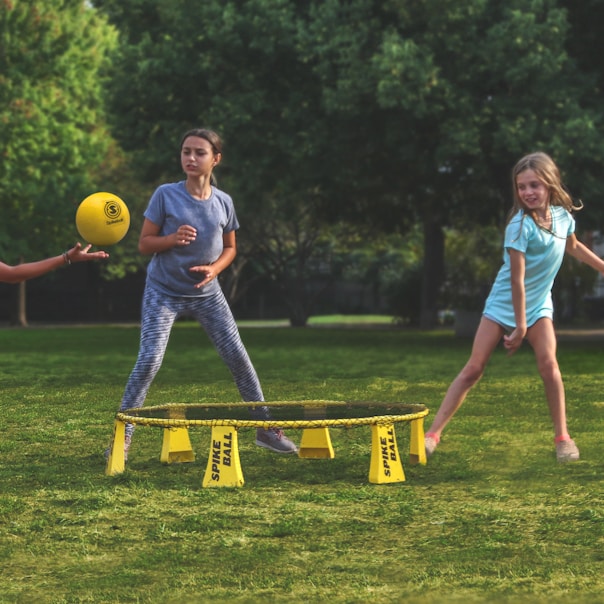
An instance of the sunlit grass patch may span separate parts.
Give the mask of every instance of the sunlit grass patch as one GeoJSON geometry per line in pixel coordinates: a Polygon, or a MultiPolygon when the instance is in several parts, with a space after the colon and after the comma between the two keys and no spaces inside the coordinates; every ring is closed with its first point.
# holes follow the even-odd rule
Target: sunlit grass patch
{"type": "MultiPolygon", "coordinates": [[[[581,449],[581,461],[565,466],[556,464],[551,427],[542,386],[529,348],[510,358],[500,350],[444,435],[438,451],[425,467],[408,464],[409,427],[404,423],[395,428],[407,480],[390,486],[368,483],[371,440],[369,427],[330,430],[336,458],[322,461],[275,455],[254,445],[253,429],[239,430],[240,454],[245,483],[242,488],[204,489],[201,485],[210,445],[209,429],[189,429],[196,458],[194,463],[165,465],[159,461],[162,429],[137,427],[126,473],[112,477],[105,476],[103,452],[111,437],[113,418],[138,348],[138,328],[107,327],[0,330],[1,427],[0,502],[0,602],[246,602],[286,600],[293,602],[413,602],[422,603],[459,602],[594,602],[604,599],[603,561],[603,493],[601,346],[588,342],[562,342],[559,360],[566,384],[571,432],[581,449]]],[[[425,403],[433,413],[469,351],[470,343],[445,332],[425,334],[400,330],[325,327],[305,330],[242,328],[242,334],[269,400],[337,399],[425,403]]],[[[177,324],[163,365],[148,396],[148,405],[175,402],[231,402],[239,399],[230,375],[197,325],[177,324]]],[[[300,429],[289,433],[299,441],[300,429]]]]}

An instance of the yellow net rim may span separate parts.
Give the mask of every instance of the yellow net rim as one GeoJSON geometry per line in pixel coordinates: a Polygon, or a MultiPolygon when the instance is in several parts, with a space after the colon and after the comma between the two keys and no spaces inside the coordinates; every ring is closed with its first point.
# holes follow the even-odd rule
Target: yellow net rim
{"type": "Polygon", "coordinates": [[[202,403],[190,404],[178,403],[138,408],[117,413],[116,419],[128,423],[144,426],[175,428],[199,426],[211,427],[218,426],[241,428],[260,428],[267,429],[272,427],[289,428],[349,427],[367,425],[391,425],[395,423],[418,420],[428,415],[429,409],[421,404],[381,403],[380,402],[354,403],[339,401],[330,401],[314,400],[312,401],[288,401],[220,403],[202,403]],[[223,418],[219,419],[190,419],[177,416],[192,408],[216,408],[227,407],[248,408],[252,406],[285,407],[302,406],[306,409],[351,405],[358,406],[382,406],[390,408],[398,405],[406,413],[392,413],[355,418],[330,418],[285,420],[279,419],[248,419],[244,420],[223,418]],[[145,412],[166,411],[174,417],[159,418],[143,417],[128,412],[145,412]]]}

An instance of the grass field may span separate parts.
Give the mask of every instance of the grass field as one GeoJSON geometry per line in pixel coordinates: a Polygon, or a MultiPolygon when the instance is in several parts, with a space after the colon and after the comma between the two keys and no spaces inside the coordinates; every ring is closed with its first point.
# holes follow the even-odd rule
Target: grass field
{"type": "MultiPolygon", "coordinates": [[[[125,474],[106,477],[102,453],[111,436],[114,415],[138,349],[139,329],[133,326],[0,329],[0,429],[0,603],[121,603],[290,602],[295,603],[604,602],[604,399],[603,342],[573,340],[560,343],[559,358],[567,389],[571,433],[581,449],[582,461],[567,465],[556,464],[548,412],[530,348],[525,347],[512,358],[497,350],[483,378],[448,429],[436,454],[425,467],[405,464],[409,435],[406,423],[396,427],[407,482],[391,485],[369,484],[370,428],[333,429],[334,460],[309,460],[275,455],[254,445],[252,429],[241,429],[238,439],[245,484],[242,488],[202,489],[201,484],[209,450],[209,428],[191,428],[190,437],[198,459],[192,464],[160,464],[161,430],[138,427],[125,474]]],[[[446,331],[423,333],[384,328],[342,329],[323,326],[319,329],[242,327],[242,335],[260,376],[267,400],[325,399],[424,402],[434,414],[448,384],[465,361],[471,343],[446,331]]],[[[238,401],[238,394],[227,371],[198,326],[178,322],[163,365],[146,403],[238,401]]],[[[301,431],[288,432],[297,440],[301,431]]]]}

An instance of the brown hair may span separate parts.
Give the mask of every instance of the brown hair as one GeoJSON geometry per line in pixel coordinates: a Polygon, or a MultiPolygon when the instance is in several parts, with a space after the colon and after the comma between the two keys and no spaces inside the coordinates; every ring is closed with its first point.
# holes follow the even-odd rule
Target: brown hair
{"type": "MultiPolygon", "coordinates": [[[[188,131],[182,136],[180,145],[181,151],[186,139],[191,136],[204,139],[211,145],[214,155],[222,154],[222,141],[219,135],[215,131],[204,128],[195,128],[188,131]]],[[[217,186],[217,180],[213,172],[210,178],[211,185],[217,186]]]]}
{"type": "Polygon", "coordinates": [[[204,128],[195,128],[188,131],[182,136],[180,146],[182,149],[184,142],[188,137],[192,136],[204,139],[209,142],[215,155],[218,154],[222,154],[222,141],[219,135],[212,130],[204,128]]]}
{"type": "Polygon", "coordinates": [[[510,219],[520,210],[529,215],[537,222],[533,211],[528,210],[522,202],[518,193],[517,182],[517,178],[519,174],[527,170],[532,170],[547,188],[550,196],[549,203],[553,206],[561,206],[570,212],[580,210],[583,206],[581,201],[576,205],[563,183],[557,166],[550,156],[542,152],[536,152],[525,156],[517,162],[512,171],[512,182],[514,203],[508,219],[510,219]]]}

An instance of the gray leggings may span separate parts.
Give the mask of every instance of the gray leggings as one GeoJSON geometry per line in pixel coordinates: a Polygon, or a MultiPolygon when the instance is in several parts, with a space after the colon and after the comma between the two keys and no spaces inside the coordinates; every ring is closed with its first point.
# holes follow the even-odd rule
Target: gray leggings
{"type": "MultiPolygon", "coordinates": [[[[187,316],[194,318],[204,329],[220,356],[231,372],[242,399],[249,402],[265,401],[258,377],[242,341],[234,318],[222,291],[207,297],[172,297],[146,286],[143,298],[140,346],[138,357],[127,383],[120,407],[121,411],[142,406],[152,382],[160,368],[164,357],[172,327],[177,318],[187,316]]],[[[255,419],[265,419],[269,415],[267,406],[250,407],[250,412],[255,419]]],[[[131,436],[135,427],[129,423],[126,427],[126,435],[131,436]]]]}

